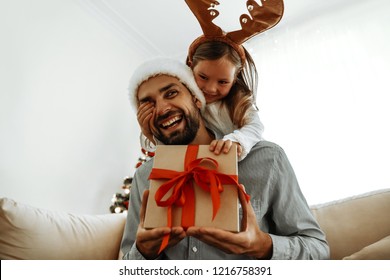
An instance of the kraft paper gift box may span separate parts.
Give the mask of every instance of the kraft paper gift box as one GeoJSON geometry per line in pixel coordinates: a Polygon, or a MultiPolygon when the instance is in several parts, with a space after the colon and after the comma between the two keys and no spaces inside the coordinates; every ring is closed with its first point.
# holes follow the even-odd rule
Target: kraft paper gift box
{"type": "MultiPolygon", "coordinates": [[[[195,195],[194,216],[194,226],[200,226],[215,227],[234,232],[240,232],[239,210],[238,189],[236,185],[223,185],[223,191],[218,194],[220,201],[220,205],[213,220],[213,204],[210,192],[204,190],[195,183],[193,183],[193,187],[195,195]]],[[[163,169],[175,171],[184,171],[185,159],[188,145],[159,145],[156,149],[154,160],[153,168],[163,169]]],[[[168,181],[167,179],[150,179],[150,189],[145,216],[144,225],[145,228],[163,227],[168,225],[168,207],[164,207],[158,206],[155,197],[156,192],[162,185],[168,181]]],[[[206,158],[206,157],[214,159],[218,162],[218,168],[216,172],[231,175],[237,175],[237,152],[234,146],[228,154],[215,155],[209,151],[209,145],[198,145],[197,159],[206,158]]],[[[182,207],[178,206],[172,206],[172,213],[171,217],[172,221],[172,226],[183,226],[181,221],[183,212],[182,207]]],[[[172,193],[172,189],[163,198],[165,201],[172,193]]],[[[210,164],[206,161],[199,165],[206,166],[210,164]]],[[[189,203],[188,198],[185,203],[189,203]]]]}

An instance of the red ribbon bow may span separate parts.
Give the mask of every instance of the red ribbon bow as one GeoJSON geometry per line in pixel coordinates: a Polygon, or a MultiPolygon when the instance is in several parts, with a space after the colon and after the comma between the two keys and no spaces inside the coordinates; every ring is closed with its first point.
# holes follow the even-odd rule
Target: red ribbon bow
{"type": "MultiPolygon", "coordinates": [[[[185,158],[184,171],[176,171],[165,169],[153,168],[148,179],[165,179],[169,180],[160,186],[155,195],[155,199],[158,206],[163,207],[167,207],[167,226],[172,228],[172,207],[177,206],[182,207],[182,213],[181,224],[184,229],[194,225],[195,217],[195,195],[193,185],[193,181],[201,188],[211,194],[213,209],[213,214],[212,219],[214,219],[220,206],[220,198],[219,193],[223,192],[223,184],[236,185],[238,190],[244,194],[246,201],[249,201],[249,196],[245,192],[242,185],[239,184],[237,175],[229,175],[218,172],[218,162],[210,157],[196,159],[199,147],[198,145],[188,145],[185,158]],[[171,195],[165,200],[163,200],[164,196],[172,190],[171,195]]],[[[164,236],[159,253],[165,249],[169,241],[169,234],[164,236]]]]}

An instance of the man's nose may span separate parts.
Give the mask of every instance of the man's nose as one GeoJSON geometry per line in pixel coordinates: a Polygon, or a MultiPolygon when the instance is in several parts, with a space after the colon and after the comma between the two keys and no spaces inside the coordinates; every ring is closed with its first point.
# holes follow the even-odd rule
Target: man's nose
{"type": "Polygon", "coordinates": [[[164,99],[159,99],[155,104],[156,113],[157,115],[161,115],[165,113],[171,109],[171,105],[169,101],[164,99]]]}

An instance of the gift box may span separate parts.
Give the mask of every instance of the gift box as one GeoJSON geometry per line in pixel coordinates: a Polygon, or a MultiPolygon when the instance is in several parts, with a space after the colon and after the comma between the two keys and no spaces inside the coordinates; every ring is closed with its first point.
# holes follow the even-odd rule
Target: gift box
{"type": "Polygon", "coordinates": [[[186,229],[190,226],[198,226],[215,227],[234,232],[240,232],[238,189],[242,186],[238,185],[237,160],[237,152],[234,146],[228,154],[216,155],[209,151],[209,145],[158,145],[155,152],[153,168],[150,177],[150,189],[144,221],[144,228],[151,228],[169,226],[182,226],[186,229]]]}

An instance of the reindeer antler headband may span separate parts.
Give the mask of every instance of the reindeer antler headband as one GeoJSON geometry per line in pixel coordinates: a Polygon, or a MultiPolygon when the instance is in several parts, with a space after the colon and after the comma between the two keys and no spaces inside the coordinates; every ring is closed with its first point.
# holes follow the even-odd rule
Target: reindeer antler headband
{"type": "Polygon", "coordinates": [[[220,2],[213,0],[185,0],[187,4],[199,22],[204,34],[195,40],[189,47],[188,61],[191,62],[196,49],[201,44],[208,41],[219,41],[227,43],[235,49],[240,56],[243,63],[245,62],[245,52],[242,46],[243,43],[254,36],[271,28],[277,24],[282,17],[284,9],[283,0],[258,0],[262,4],[260,5],[254,0],[249,0],[245,2],[250,15],[244,14],[240,16],[240,24],[242,29],[226,33],[219,27],[211,22],[220,14],[215,8],[220,2]]]}

